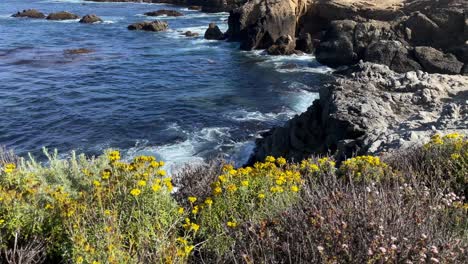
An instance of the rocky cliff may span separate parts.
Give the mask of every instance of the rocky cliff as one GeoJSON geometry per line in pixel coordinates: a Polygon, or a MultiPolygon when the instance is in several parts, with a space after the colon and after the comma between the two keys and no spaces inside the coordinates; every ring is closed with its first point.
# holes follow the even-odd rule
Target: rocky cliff
{"type": "Polygon", "coordinates": [[[468,73],[468,0],[438,0],[434,1],[422,0],[374,0],[362,1],[340,0],[255,0],[247,3],[243,6],[232,11],[229,20],[228,38],[232,41],[239,41],[243,50],[268,49],[270,54],[291,54],[296,47],[306,52],[315,51],[318,61],[329,66],[351,65],[363,60],[386,65],[399,72],[422,70],[433,73],[459,74],[468,73]],[[298,45],[308,38],[312,39],[308,45],[298,45]],[[284,46],[280,51],[270,46],[284,46]],[[283,39],[293,39],[285,45],[283,39]]]}
{"type": "Polygon", "coordinates": [[[336,81],[320,89],[320,98],[304,113],[288,121],[284,127],[274,128],[257,141],[257,148],[251,161],[262,160],[268,155],[281,156],[295,160],[302,160],[312,154],[335,154],[339,160],[357,154],[373,154],[390,151],[397,148],[408,147],[422,142],[436,132],[446,133],[456,131],[468,134],[468,77],[459,75],[428,74],[421,71],[400,74],[391,70],[386,66],[367,63],[359,63],[337,74],[336,81]]]}

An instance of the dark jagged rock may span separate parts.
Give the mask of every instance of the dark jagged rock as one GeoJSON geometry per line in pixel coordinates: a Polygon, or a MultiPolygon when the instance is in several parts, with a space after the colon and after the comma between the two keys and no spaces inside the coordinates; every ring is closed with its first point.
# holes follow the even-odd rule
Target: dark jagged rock
{"type": "Polygon", "coordinates": [[[94,23],[103,22],[103,20],[101,18],[94,14],[88,14],[90,15],[85,15],[79,22],[81,23],[90,24],[94,23]]]}
{"type": "Polygon", "coordinates": [[[43,13],[38,11],[39,10],[33,9],[27,9],[12,15],[12,17],[17,17],[19,18],[24,17],[38,19],[42,19],[46,17],[43,13]]]}
{"type": "Polygon", "coordinates": [[[374,42],[367,47],[364,59],[366,61],[386,65],[390,67],[393,70],[400,73],[404,72],[420,70],[422,69],[421,65],[413,59],[410,53],[407,48],[403,46],[401,42],[395,41],[381,41],[383,40],[374,42]]]}
{"type": "Polygon", "coordinates": [[[81,18],[77,15],[66,11],[60,11],[62,12],[53,13],[49,14],[46,19],[51,20],[70,20],[77,19],[81,18]]]}
{"type": "Polygon", "coordinates": [[[204,38],[210,40],[223,40],[225,39],[225,35],[224,34],[215,23],[210,23],[209,26],[204,35],[204,38]]]}
{"type": "Polygon", "coordinates": [[[356,154],[376,154],[403,147],[410,147],[427,140],[435,131],[446,133],[455,131],[468,132],[466,120],[468,116],[468,107],[458,95],[468,92],[468,77],[412,72],[404,74],[395,73],[385,66],[368,63],[362,63],[341,72],[342,75],[329,85],[320,88],[320,96],[306,112],[290,120],[282,127],[275,128],[265,134],[256,143],[256,149],[250,162],[263,161],[267,155],[282,156],[290,160],[300,161],[314,154],[334,154],[339,161],[356,154]]]}
{"type": "Polygon", "coordinates": [[[296,43],[296,50],[299,50],[306,53],[313,53],[315,49],[314,43],[312,39],[312,36],[308,33],[303,33],[297,38],[296,43]]]}
{"type": "Polygon", "coordinates": [[[184,14],[174,10],[166,10],[162,9],[164,10],[160,10],[149,12],[144,13],[144,15],[149,16],[163,16],[163,15],[176,17],[181,16],[185,15],[184,14]]]}
{"type": "Polygon", "coordinates": [[[457,60],[455,56],[451,54],[446,54],[433,48],[429,47],[415,47],[415,56],[422,66],[423,66],[424,70],[430,73],[459,74],[463,67],[463,63],[457,60]]]}
{"type": "Polygon", "coordinates": [[[153,31],[157,32],[160,31],[164,31],[168,29],[168,23],[163,21],[155,20],[156,21],[148,22],[149,21],[135,23],[128,26],[128,29],[131,30],[136,30],[153,31]]]}
{"type": "Polygon", "coordinates": [[[290,36],[282,36],[276,40],[274,45],[270,46],[267,50],[267,53],[271,55],[290,55],[295,53],[295,43],[292,37],[290,36]]]}

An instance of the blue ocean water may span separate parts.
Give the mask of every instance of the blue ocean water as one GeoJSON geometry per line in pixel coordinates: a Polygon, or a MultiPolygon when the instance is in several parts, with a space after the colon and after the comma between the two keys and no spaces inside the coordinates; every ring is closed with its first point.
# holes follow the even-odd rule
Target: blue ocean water
{"type": "Polygon", "coordinates": [[[39,157],[42,147],[55,148],[64,155],[73,150],[90,154],[98,154],[107,148],[118,148],[128,156],[144,153],[156,155],[172,164],[203,160],[221,154],[240,163],[247,159],[255,138],[260,132],[281,124],[294,115],[303,111],[317,98],[317,90],[328,77],[328,68],[318,64],[312,56],[271,57],[260,52],[240,52],[237,43],[204,40],[202,36],[209,23],[216,22],[223,31],[227,29],[227,13],[207,14],[182,7],[160,4],[128,3],[96,3],[79,0],[2,0],[0,4],[0,144],[12,148],[20,155],[32,154],[39,157]],[[83,26],[77,20],[65,21],[52,21],[9,17],[14,13],[27,8],[35,8],[45,13],[67,10],[82,16],[93,13],[101,17],[104,23],[83,26]],[[159,17],[168,22],[170,30],[158,33],[129,31],[125,27],[136,21],[153,20],[141,14],[159,9],[173,9],[185,13],[183,17],[159,17]],[[90,48],[93,53],[77,55],[65,54],[65,49],[90,48]],[[180,34],[188,30],[200,33],[200,38],[188,38],[180,34]]]}

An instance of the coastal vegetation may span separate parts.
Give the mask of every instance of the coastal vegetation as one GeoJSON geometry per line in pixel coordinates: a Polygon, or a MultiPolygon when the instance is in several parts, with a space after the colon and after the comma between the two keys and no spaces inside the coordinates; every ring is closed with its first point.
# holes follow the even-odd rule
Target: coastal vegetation
{"type": "Polygon", "coordinates": [[[163,168],[165,164],[151,156],[140,156],[130,160],[122,160],[119,150],[110,150],[98,157],[72,154],[69,159],[62,159],[54,152],[43,151],[49,160],[43,164],[32,158],[20,158],[5,149],[0,156],[0,263],[36,263],[61,261],[68,263],[258,263],[466,263],[468,240],[468,205],[465,200],[468,190],[468,140],[462,135],[455,133],[443,136],[435,135],[426,145],[407,150],[401,150],[382,156],[360,156],[337,162],[331,157],[311,157],[298,163],[270,156],[252,166],[237,168],[219,159],[200,166],[188,165],[171,178],[163,168]]]}

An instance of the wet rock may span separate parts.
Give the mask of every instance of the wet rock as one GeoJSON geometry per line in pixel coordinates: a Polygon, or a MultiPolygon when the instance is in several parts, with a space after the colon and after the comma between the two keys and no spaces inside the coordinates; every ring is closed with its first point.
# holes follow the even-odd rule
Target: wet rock
{"type": "Polygon", "coordinates": [[[457,60],[455,56],[451,54],[447,54],[437,50],[431,47],[415,47],[415,56],[420,64],[423,66],[424,70],[430,73],[458,74],[462,71],[463,63],[457,60]]]}
{"type": "Polygon", "coordinates": [[[225,35],[224,34],[215,23],[210,23],[209,26],[204,35],[204,38],[210,40],[223,40],[225,39],[225,35]]]}
{"type": "Polygon", "coordinates": [[[163,16],[163,15],[176,17],[181,16],[185,15],[184,14],[174,10],[166,10],[162,9],[164,10],[160,10],[149,12],[144,13],[144,15],[149,16],[163,16]]]}
{"type": "Polygon", "coordinates": [[[80,23],[92,24],[93,23],[103,22],[103,20],[101,18],[94,14],[87,14],[89,15],[85,15],[79,22],[80,23]]]}
{"type": "Polygon", "coordinates": [[[296,50],[298,50],[302,51],[306,53],[313,53],[314,51],[315,50],[313,41],[311,35],[308,33],[304,33],[300,35],[296,41],[296,50]]]}
{"type": "Polygon", "coordinates": [[[164,31],[168,29],[168,23],[163,21],[155,20],[156,21],[148,22],[149,21],[135,23],[128,26],[128,29],[130,30],[134,30],[153,31],[157,32],[160,31],[164,31]]]}
{"type": "Polygon", "coordinates": [[[184,33],[182,34],[185,35],[187,37],[198,37],[199,35],[199,33],[188,31],[187,31],[184,33]]]}
{"type": "Polygon", "coordinates": [[[202,7],[200,6],[189,6],[188,8],[189,10],[200,11],[202,10],[202,7]]]}
{"type": "Polygon", "coordinates": [[[77,15],[66,11],[60,11],[62,12],[53,13],[49,14],[46,19],[51,20],[70,20],[77,19],[81,18],[77,15]]]}
{"type": "Polygon", "coordinates": [[[270,46],[267,50],[268,55],[289,55],[294,54],[295,44],[295,43],[291,36],[287,35],[289,36],[282,36],[276,40],[274,45],[270,46]]]}
{"type": "Polygon", "coordinates": [[[42,19],[46,17],[43,13],[38,11],[39,10],[33,9],[27,9],[12,15],[12,17],[16,17],[20,18],[22,17],[38,19],[42,19]]]}

